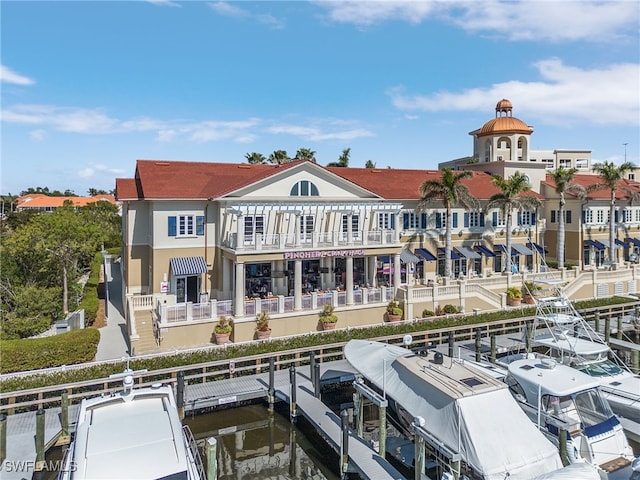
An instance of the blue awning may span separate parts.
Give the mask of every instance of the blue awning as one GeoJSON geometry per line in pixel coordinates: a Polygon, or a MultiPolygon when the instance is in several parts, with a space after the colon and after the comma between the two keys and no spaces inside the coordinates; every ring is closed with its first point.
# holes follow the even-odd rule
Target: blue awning
{"type": "Polygon", "coordinates": [[[427,261],[436,261],[437,257],[427,250],[423,248],[417,248],[416,250],[415,248],[415,253],[422,258],[427,261]]]}
{"type": "Polygon", "coordinates": [[[206,263],[204,257],[200,256],[194,257],[174,257],[170,259],[170,265],[173,276],[180,276],[197,275],[208,272],[208,268],[206,263]]]}
{"type": "Polygon", "coordinates": [[[474,248],[480,253],[488,257],[496,257],[495,253],[486,247],[482,245],[476,245],[474,248]]]}
{"type": "Polygon", "coordinates": [[[524,245],[518,243],[514,243],[512,246],[512,255],[518,255],[516,254],[527,255],[533,255],[533,251],[524,245]]]}
{"type": "Polygon", "coordinates": [[[585,245],[588,245],[593,247],[597,249],[598,250],[604,250],[605,248],[605,246],[601,243],[600,242],[588,239],[584,241],[585,245]]]}
{"type": "Polygon", "coordinates": [[[506,253],[507,251],[506,246],[502,244],[497,244],[493,246],[495,247],[494,248],[498,250],[496,251],[502,251],[500,252],[506,253]]]}
{"type": "MultiPolygon", "coordinates": [[[[451,252],[451,259],[453,260],[457,260],[460,258],[461,258],[459,254],[452,249],[451,252]]],[[[444,256],[445,254],[445,248],[443,247],[438,247],[438,254],[444,256]]]]}
{"type": "Polygon", "coordinates": [[[541,254],[544,254],[549,252],[540,245],[534,242],[529,242],[528,241],[527,246],[534,248],[541,254]]]}
{"type": "Polygon", "coordinates": [[[627,249],[631,246],[629,244],[620,240],[616,238],[615,241],[616,244],[626,249],[627,249]]]}
{"type": "Polygon", "coordinates": [[[640,247],[640,240],[636,238],[628,237],[623,241],[633,243],[634,245],[640,247]]]}

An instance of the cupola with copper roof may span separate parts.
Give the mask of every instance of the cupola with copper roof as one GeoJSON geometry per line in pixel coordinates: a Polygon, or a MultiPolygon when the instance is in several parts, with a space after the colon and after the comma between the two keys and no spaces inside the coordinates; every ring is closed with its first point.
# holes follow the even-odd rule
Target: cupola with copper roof
{"type": "Polygon", "coordinates": [[[493,119],[486,122],[477,132],[478,137],[498,134],[503,133],[514,133],[531,134],[534,130],[520,119],[512,116],[513,105],[508,99],[501,99],[496,105],[496,117],[493,119]]]}

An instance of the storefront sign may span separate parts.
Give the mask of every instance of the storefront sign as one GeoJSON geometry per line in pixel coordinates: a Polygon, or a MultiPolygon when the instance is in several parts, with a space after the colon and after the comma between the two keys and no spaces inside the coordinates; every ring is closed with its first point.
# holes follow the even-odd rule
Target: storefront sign
{"type": "Polygon", "coordinates": [[[361,256],[365,255],[365,249],[353,249],[351,250],[339,250],[317,251],[288,252],[284,253],[284,259],[312,259],[326,257],[338,257],[357,256],[361,256]]]}
{"type": "Polygon", "coordinates": [[[160,285],[160,292],[163,293],[168,293],[169,291],[169,282],[165,281],[162,281],[160,285]]]}

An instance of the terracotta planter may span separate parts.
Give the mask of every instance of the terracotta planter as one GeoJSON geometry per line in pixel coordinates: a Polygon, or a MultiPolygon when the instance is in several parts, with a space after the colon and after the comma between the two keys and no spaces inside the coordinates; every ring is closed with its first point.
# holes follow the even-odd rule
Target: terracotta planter
{"type": "Polygon", "coordinates": [[[535,305],[535,298],[533,295],[525,294],[523,297],[524,302],[527,304],[531,305],[535,305]]]}
{"type": "Polygon", "coordinates": [[[271,330],[270,328],[267,330],[256,330],[257,339],[260,340],[262,340],[270,338],[271,334],[271,330]]]}
{"type": "Polygon", "coordinates": [[[521,304],[522,298],[507,298],[507,304],[510,306],[520,306],[521,304]]]}
{"type": "Polygon", "coordinates": [[[221,345],[223,345],[227,343],[230,343],[230,337],[231,333],[215,333],[215,336],[216,344],[221,345]]]}
{"type": "Polygon", "coordinates": [[[336,326],[336,323],[328,323],[322,322],[323,331],[324,330],[335,330],[336,326]]]}
{"type": "Polygon", "coordinates": [[[402,315],[400,314],[391,314],[387,313],[387,321],[390,322],[398,322],[402,320],[402,315]]]}

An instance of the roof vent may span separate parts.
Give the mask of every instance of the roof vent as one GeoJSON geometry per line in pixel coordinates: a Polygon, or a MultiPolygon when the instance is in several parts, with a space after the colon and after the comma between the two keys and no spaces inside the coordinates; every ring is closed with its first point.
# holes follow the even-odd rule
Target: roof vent
{"type": "Polygon", "coordinates": [[[436,364],[441,365],[443,364],[443,355],[441,352],[437,351],[436,351],[434,355],[434,360],[432,361],[436,364]]]}
{"type": "Polygon", "coordinates": [[[239,163],[238,168],[245,169],[251,169],[251,165],[247,164],[240,164],[239,163]]]}
{"type": "Polygon", "coordinates": [[[541,361],[541,365],[545,368],[552,370],[556,367],[557,362],[552,358],[542,358],[541,361]]]}

